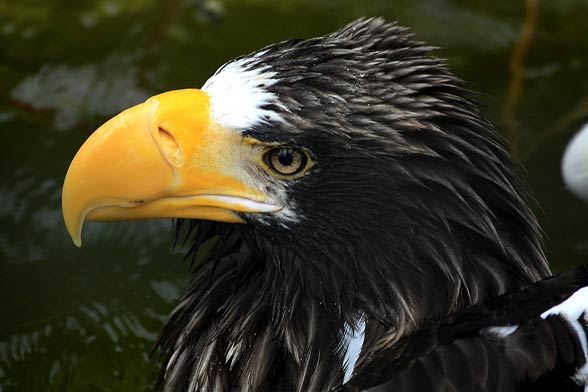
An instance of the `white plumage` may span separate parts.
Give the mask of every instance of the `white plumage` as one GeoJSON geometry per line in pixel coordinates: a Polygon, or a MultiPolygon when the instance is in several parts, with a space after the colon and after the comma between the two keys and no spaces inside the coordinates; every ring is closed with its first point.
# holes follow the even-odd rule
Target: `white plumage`
{"type": "Polygon", "coordinates": [[[588,202],[588,123],[572,138],[565,150],[562,161],[562,175],[567,188],[578,197],[588,202]]]}
{"type": "Polygon", "coordinates": [[[277,104],[277,96],[266,89],[275,83],[275,73],[271,71],[269,66],[251,66],[264,54],[263,50],[250,58],[243,58],[227,63],[205,82],[202,90],[208,93],[210,97],[210,110],[216,123],[227,128],[241,130],[250,128],[268,121],[281,121],[281,117],[276,112],[263,109],[264,104],[277,104]]]}

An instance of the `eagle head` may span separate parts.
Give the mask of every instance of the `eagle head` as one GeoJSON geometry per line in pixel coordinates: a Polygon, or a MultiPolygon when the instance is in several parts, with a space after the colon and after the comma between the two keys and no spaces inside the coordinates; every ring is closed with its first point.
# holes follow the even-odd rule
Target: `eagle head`
{"type": "Polygon", "coordinates": [[[537,221],[527,204],[525,190],[503,143],[488,120],[482,116],[461,81],[404,28],[378,19],[361,19],[333,33],[317,38],[280,42],[226,63],[201,88],[162,93],[116,116],[95,132],[79,151],[69,169],[63,189],[63,209],[66,225],[78,245],[84,220],[137,219],[159,217],[179,218],[179,225],[187,226],[194,253],[207,238],[217,238],[161,335],[160,345],[167,354],[167,378],[172,386],[187,378],[201,385],[230,385],[235,376],[239,385],[265,385],[271,371],[273,358],[292,358],[291,374],[298,374],[299,386],[313,379],[303,370],[311,365],[328,375],[323,386],[340,382],[343,366],[329,366],[330,361],[343,361],[342,337],[346,328],[367,324],[365,351],[470,304],[539,279],[549,274],[537,221]],[[209,367],[218,356],[221,365],[209,367]]]}

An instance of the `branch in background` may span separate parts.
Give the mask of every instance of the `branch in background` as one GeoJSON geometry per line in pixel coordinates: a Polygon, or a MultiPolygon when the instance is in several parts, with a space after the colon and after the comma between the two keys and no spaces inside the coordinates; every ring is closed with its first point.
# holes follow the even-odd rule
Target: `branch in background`
{"type": "Polygon", "coordinates": [[[549,138],[569,130],[575,123],[584,120],[588,117],[588,96],[585,96],[568,112],[555,121],[552,125],[543,130],[535,140],[521,153],[521,159],[525,160],[532,156],[541,145],[549,138]]]}
{"type": "Polygon", "coordinates": [[[518,134],[518,121],[515,114],[515,111],[523,91],[524,83],[524,63],[535,34],[538,16],[539,0],[526,0],[525,15],[521,29],[520,38],[515,47],[510,60],[509,68],[511,76],[508,84],[507,95],[504,110],[504,120],[506,136],[515,150],[519,151],[518,134]]]}

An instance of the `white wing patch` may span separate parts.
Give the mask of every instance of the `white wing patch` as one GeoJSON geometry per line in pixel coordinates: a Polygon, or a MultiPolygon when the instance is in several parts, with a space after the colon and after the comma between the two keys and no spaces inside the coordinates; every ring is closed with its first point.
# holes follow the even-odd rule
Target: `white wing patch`
{"type": "MultiPolygon", "coordinates": [[[[583,367],[577,370],[572,379],[579,385],[584,385],[584,391],[588,392],[588,338],[581,323],[581,319],[584,318],[584,322],[588,322],[588,286],[580,289],[563,302],[558,305],[547,310],[540,315],[544,319],[552,315],[556,315],[565,318],[571,325],[578,336],[586,361],[583,367]]],[[[517,324],[512,326],[505,326],[484,328],[484,332],[489,333],[501,338],[504,338],[513,333],[519,328],[517,324]]]]}
{"type": "Polygon", "coordinates": [[[270,71],[269,67],[255,66],[256,57],[263,56],[264,52],[260,52],[253,57],[236,60],[226,64],[222,67],[210,78],[206,82],[201,89],[210,95],[211,114],[216,123],[226,128],[243,130],[268,121],[281,121],[281,116],[274,111],[263,109],[264,104],[279,104],[275,93],[268,92],[267,88],[277,82],[275,73],[270,71]]]}
{"type": "Polygon", "coordinates": [[[518,329],[518,325],[513,325],[511,326],[489,327],[484,329],[484,332],[487,333],[494,335],[500,338],[504,338],[513,333],[518,329]]]}
{"type": "Polygon", "coordinates": [[[347,348],[345,354],[343,364],[345,373],[343,383],[346,383],[351,377],[357,361],[361,352],[363,346],[365,335],[365,318],[361,317],[357,323],[357,327],[354,331],[348,324],[345,328],[344,345],[347,348]]]}
{"type": "Polygon", "coordinates": [[[566,319],[574,329],[577,334],[581,344],[586,362],[583,367],[579,369],[573,377],[574,381],[580,385],[585,385],[585,392],[588,392],[588,345],[587,336],[583,327],[580,321],[581,318],[588,322],[588,287],[584,287],[576,292],[565,301],[543,313],[540,317],[545,318],[551,315],[558,315],[566,319]]]}

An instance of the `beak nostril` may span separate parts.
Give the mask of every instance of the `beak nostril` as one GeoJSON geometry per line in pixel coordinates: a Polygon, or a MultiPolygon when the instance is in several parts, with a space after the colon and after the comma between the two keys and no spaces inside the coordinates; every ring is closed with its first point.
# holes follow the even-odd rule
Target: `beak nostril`
{"type": "Polygon", "coordinates": [[[162,152],[169,164],[175,167],[181,167],[183,164],[183,156],[182,151],[180,146],[171,132],[167,131],[163,126],[159,126],[158,129],[159,136],[160,148],[162,152]]]}

